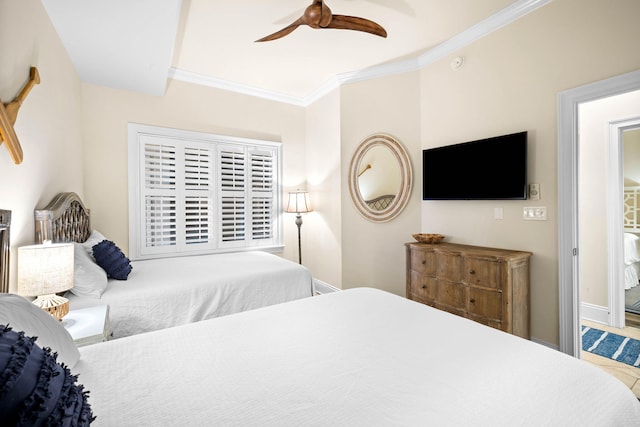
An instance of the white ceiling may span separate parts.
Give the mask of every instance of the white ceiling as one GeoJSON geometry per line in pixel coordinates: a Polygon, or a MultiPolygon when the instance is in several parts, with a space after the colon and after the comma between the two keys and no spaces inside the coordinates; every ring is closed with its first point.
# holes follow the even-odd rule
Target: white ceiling
{"type": "Polygon", "coordinates": [[[304,105],[342,82],[415,69],[441,57],[549,2],[543,0],[324,0],[335,14],[351,15],[374,20],[386,29],[389,37],[383,38],[355,31],[301,27],[286,37],[274,41],[259,43],[253,42],[284,27],[299,17],[310,0],[41,0],[82,81],[94,84],[158,95],[164,94],[168,77],[304,105]]]}

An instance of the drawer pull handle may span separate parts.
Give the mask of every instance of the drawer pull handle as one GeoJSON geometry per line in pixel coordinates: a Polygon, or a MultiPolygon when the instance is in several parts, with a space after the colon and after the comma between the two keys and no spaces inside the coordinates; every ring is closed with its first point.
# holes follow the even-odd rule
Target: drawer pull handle
{"type": "Polygon", "coordinates": [[[475,303],[475,299],[471,298],[473,299],[470,299],[470,303],[473,303],[471,304],[475,303]]]}
{"type": "Polygon", "coordinates": [[[425,285],[424,285],[420,288],[425,289],[428,287],[425,285]]]}
{"type": "Polygon", "coordinates": [[[475,274],[475,270],[471,270],[470,269],[469,274],[474,275],[475,274]]]}
{"type": "Polygon", "coordinates": [[[426,260],[422,260],[422,263],[423,265],[426,264],[426,260]]]}

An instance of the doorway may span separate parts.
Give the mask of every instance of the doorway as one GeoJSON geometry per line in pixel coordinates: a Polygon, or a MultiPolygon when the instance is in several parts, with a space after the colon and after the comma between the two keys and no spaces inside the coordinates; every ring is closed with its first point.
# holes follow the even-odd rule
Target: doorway
{"type": "Polygon", "coordinates": [[[560,350],[575,357],[580,355],[580,308],[579,269],[580,257],[578,217],[579,209],[578,199],[579,179],[578,169],[579,137],[578,109],[581,104],[591,101],[625,93],[640,89],[640,70],[631,73],[583,86],[560,93],[558,97],[558,241],[559,276],[559,294],[560,350]]]}
{"type": "Polygon", "coordinates": [[[636,135],[631,130],[640,126],[640,90],[580,103],[578,111],[579,140],[578,187],[578,210],[580,257],[579,282],[580,286],[581,318],[618,328],[625,327],[625,295],[630,298],[639,292],[638,281],[640,270],[640,220],[637,207],[640,200],[640,153],[630,136],[636,135]]]}
{"type": "MultiPolygon", "coordinates": [[[[627,324],[625,313],[625,296],[632,296],[640,290],[638,275],[640,271],[640,219],[637,208],[640,194],[640,152],[637,146],[640,140],[633,141],[633,129],[640,126],[640,90],[581,103],[578,107],[578,127],[579,131],[578,150],[578,198],[579,258],[580,326],[586,330],[598,330],[635,340],[640,337],[640,330],[627,324]]],[[[640,396],[640,370],[625,363],[582,350],[579,354],[580,358],[614,376],[627,385],[636,395],[640,396]]]]}
{"type": "MultiPolygon", "coordinates": [[[[624,326],[640,326],[640,173],[640,112],[637,117],[623,120],[610,124],[612,141],[618,144],[622,150],[623,189],[618,194],[623,194],[622,201],[623,210],[624,250],[623,268],[624,268],[623,286],[611,290],[614,298],[618,298],[620,310],[624,312],[624,326]]],[[[640,111],[640,94],[634,103],[640,111]]],[[[621,312],[618,317],[623,317],[621,312]]]]}

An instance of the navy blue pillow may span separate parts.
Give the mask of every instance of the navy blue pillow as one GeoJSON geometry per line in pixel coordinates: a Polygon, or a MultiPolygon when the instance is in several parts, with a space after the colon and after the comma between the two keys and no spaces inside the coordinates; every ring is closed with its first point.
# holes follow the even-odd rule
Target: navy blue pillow
{"type": "Polygon", "coordinates": [[[104,240],[93,246],[92,251],[97,264],[104,269],[108,277],[120,280],[126,280],[132,268],[130,261],[118,247],[112,241],[104,240]]]}
{"type": "Polygon", "coordinates": [[[66,365],[57,363],[57,353],[51,353],[49,348],[40,348],[35,342],[36,338],[27,337],[23,332],[15,332],[8,326],[0,325],[0,418],[2,425],[21,426],[46,425],[65,426],[88,426],[95,418],[87,400],[89,392],[80,384],[76,384],[77,376],[72,375],[66,365]]]}

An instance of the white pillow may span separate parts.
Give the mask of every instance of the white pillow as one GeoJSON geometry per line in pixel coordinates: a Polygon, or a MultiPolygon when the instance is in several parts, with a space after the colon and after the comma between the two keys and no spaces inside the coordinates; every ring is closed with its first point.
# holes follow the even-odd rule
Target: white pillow
{"type": "Polygon", "coordinates": [[[71,370],[81,356],[73,339],[62,323],[43,310],[32,303],[22,296],[13,294],[0,294],[0,325],[10,325],[15,332],[23,331],[28,336],[37,337],[36,343],[42,347],[49,347],[52,351],[58,353],[58,362],[65,363],[71,370]]]}
{"type": "Polygon", "coordinates": [[[74,295],[95,298],[100,298],[102,294],[106,289],[108,284],[106,272],[92,259],[82,244],[74,243],[74,287],[70,290],[74,295]]]}
{"type": "Polygon", "coordinates": [[[106,237],[96,230],[93,230],[87,240],[81,244],[86,248],[86,249],[91,258],[95,260],[93,256],[93,246],[94,246],[104,240],[106,240],[106,237]]]}

